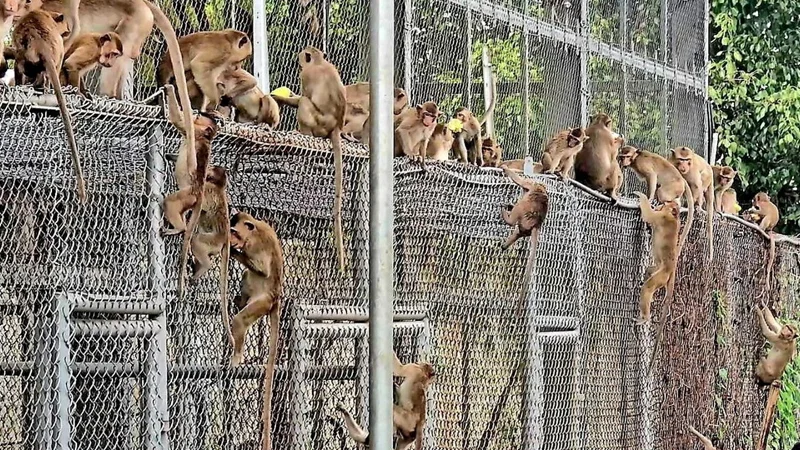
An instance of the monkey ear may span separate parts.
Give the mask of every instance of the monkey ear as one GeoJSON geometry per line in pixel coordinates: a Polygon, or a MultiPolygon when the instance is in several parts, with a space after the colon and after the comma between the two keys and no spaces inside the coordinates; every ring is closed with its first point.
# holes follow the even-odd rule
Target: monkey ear
{"type": "Polygon", "coordinates": [[[244,224],[249,231],[253,231],[255,228],[255,224],[250,221],[245,221],[244,224]]]}
{"type": "Polygon", "coordinates": [[[423,107],[421,104],[417,104],[415,108],[416,108],[417,112],[420,113],[422,111],[423,107]]]}
{"type": "Polygon", "coordinates": [[[51,17],[53,18],[56,23],[60,23],[64,21],[65,19],[64,15],[60,13],[56,12],[50,12],[51,17]]]}
{"type": "Polygon", "coordinates": [[[112,41],[111,40],[111,37],[109,33],[106,33],[101,36],[99,40],[101,44],[112,41]]]}

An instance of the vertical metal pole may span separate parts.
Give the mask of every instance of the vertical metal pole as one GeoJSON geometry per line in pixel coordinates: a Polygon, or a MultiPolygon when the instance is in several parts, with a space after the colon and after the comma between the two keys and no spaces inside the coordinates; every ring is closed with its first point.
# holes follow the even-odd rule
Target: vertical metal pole
{"type": "Polygon", "coordinates": [[[413,59],[413,42],[412,38],[413,20],[413,0],[405,0],[404,3],[404,88],[410,105],[413,98],[412,92],[413,72],[412,57],[413,59]]]}
{"type": "MultiPolygon", "coordinates": [[[[588,125],[589,117],[589,107],[590,89],[588,67],[589,55],[590,54],[584,40],[584,44],[580,49],[580,82],[581,88],[580,111],[582,124],[588,125]]],[[[590,27],[588,14],[589,0],[581,0],[580,21],[580,30],[581,36],[587,39],[590,35],[590,27]]]]}
{"type": "MultiPolygon", "coordinates": [[[[528,59],[529,59],[529,36],[530,30],[527,19],[523,23],[523,29],[521,57],[521,64],[523,88],[522,92],[523,108],[523,117],[524,121],[523,128],[524,132],[523,141],[523,151],[521,154],[522,157],[526,157],[532,154],[530,147],[530,83],[528,59]]],[[[529,1],[525,1],[525,5],[524,14],[526,18],[528,17],[529,1]]]]}
{"type": "Polygon", "coordinates": [[[394,143],[393,122],[394,42],[394,0],[370,0],[370,89],[374,99],[370,103],[371,131],[370,179],[369,262],[369,305],[370,425],[370,447],[376,449],[388,449],[392,447],[393,435],[392,407],[393,403],[392,369],[393,365],[393,186],[393,153],[394,143]]]}
{"type": "MultiPolygon", "coordinates": [[[[668,112],[668,99],[670,90],[670,86],[665,75],[662,81],[662,93],[661,102],[662,118],[661,129],[662,137],[661,141],[662,147],[662,155],[666,155],[669,147],[670,141],[668,136],[670,116],[668,112]]],[[[666,68],[668,59],[668,33],[667,22],[668,0],[661,0],[660,35],[660,49],[662,53],[660,59],[664,68],[666,68]]],[[[666,73],[665,69],[662,73],[666,73]]]]}
{"type": "MultiPolygon", "coordinates": [[[[704,56],[702,96],[704,103],[708,103],[708,89],[709,85],[708,80],[708,71],[710,54],[709,51],[709,36],[710,14],[710,9],[709,0],[704,1],[704,39],[703,43],[704,47],[704,56]]],[[[704,114],[704,148],[709,149],[709,132],[712,125],[711,116],[710,114],[704,114]]],[[[714,161],[709,160],[712,165],[714,161]]]]}
{"type": "Polygon", "coordinates": [[[164,243],[160,232],[162,216],[161,208],[166,169],[163,153],[163,136],[161,127],[157,126],[149,140],[149,150],[147,156],[148,211],[150,254],[150,287],[154,304],[161,311],[153,320],[155,333],[148,344],[146,385],[147,411],[147,439],[146,449],[151,450],[168,450],[170,446],[168,433],[169,429],[169,414],[167,402],[168,391],[167,382],[167,338],[166,303],[166,275],[164,243]]]}
{"type": "MultiPolygon", "coordinates": [[[[484,111],[488,111],[489,106],[494,100],[492,96],[492,66],[488,50],[488,47],[485,42],[482,48],[482,67],[484,99],[484,111]]],[[[486,131],[488,136],[494,136],[493,116],[489,116],[486,120],[485,127],[486,125],[486,131]]]]}
{"type": "Polygon", "coordinates": [[[465,98],[461,101],[468,109],[473,110],[472,99],[472,84],[471,61],[471,53],[473,40],[472,25],[472,12],[468,7],[465,12],[467,28],[466,33],[466,48],[464,49],[464,61],[463,65],[464,75],[464,86],[465,98]]]}
{"type": "Polygon", "coordinates": [[[253,64],[254,76],[258,79],[260,88],[266,92],[270,92],[269,63],[269,58],[267,32],[266,17],[266,7],[265,0],[253,0],[253,64]]]}
{"type": "Polygon", "coordinates": [[[70,392],[70,372],[71,356],[70,351],[71,329],[70,323],[71,303],[69,296],[64,294],[59,294],[56,300],[57,304],[56,315],[55,363],[57,394],[55,421],[55,430],[57,437],[55,441],[56,448],[60,450],[70,450],[70,445],[72,434],[70,420],[71,403],[70,392]]]}
{"type": "MultiPolygon", "coordinates": [[[[618,124],[617,124],[619,132],[624,134],[627,133],[627,124],[626,109],[628,102],[628,67],[623,62],[621,74],[620,99],[620,107],[618,124]]],[[[629,44],[627,24],[628,3],[627,0],[622,0],[620,3],[620,22],[619,26],[620,38],[620,48],[625,52],[629,51],[629,44]]]]}

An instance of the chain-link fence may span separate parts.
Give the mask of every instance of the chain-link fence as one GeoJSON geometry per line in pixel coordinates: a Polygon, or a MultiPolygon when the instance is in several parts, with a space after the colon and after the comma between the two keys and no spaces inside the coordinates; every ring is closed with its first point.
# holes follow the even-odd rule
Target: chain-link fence
{"type": "MultiPolygon", "coordinates": [[[[723,439],[724,448],[747,448],[757,438],[765,396],[751,377],[762,345],[752,310],[760,300],[796,298],[800,247],[779,244],[772,293],[764,293],[767,242],[745,225],[717,219],[715,261],[706,266],[705,218],[699,213],[681,260],[676,295],[654,372],[647,373],[656,327],[634,327],[640,286],[649,257],[649,238],[635,208],[610,205],[552,178],[539,178],[548,188],[551,208],[543,229],[532,286],[521,315],[517,311],[528,242],[521,242],[504,252],[499,245],[510,229],[499,220],[502,207],[516,200],[520,190],[498,171],[447,163],[429,164],[428,171],[398,159],[395,166],[395,347],[402,360],[431,360],[439,376],[430,389],[426,449],[691,449],[686,424],[723,439]]],[[[259,449],[262,366],[267,354],[267,320],[260,321],[248,335],[244,366],[228,367],[229,350],[219,318],[217,269],[190,287],[184,302],[175,297],[180,237],[161,237],[163,196],[175,189],[169,155],[176,153],[181,140],[159,107],[69,97],[90,194],[86,206],[79,205],[61,122],[54,107],[39,106],[30,89],[0,90],[0,152],[0,231],[0,447],[12,449],[259,449]]],[[[340,402],[367,423],[367,316],[368,159],[364,147],[346,146],[343,220],[345,233],[346,274],[338,273],[332,236],[333,166],[328,141],[227,123],[213,146],[213,164],[238,168],[230,177],[230,204],[274,225],[286,254],[286,284],[273,410],[274,448],[299,449],[354,448],[333,409],[340,402]]],[[[238,292],[239,265],[232,263],[231,296],[238,292]]],[[[662,321],[661,301],[655,301],[654,317],[662,321]]],[[[796,304],[782,304],[783,311],[795,311],[796,304]]]]}

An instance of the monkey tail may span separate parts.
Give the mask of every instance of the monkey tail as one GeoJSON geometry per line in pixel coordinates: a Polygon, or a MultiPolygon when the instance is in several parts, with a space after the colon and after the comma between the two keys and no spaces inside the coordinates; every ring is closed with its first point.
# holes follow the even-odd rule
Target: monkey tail
{"type": "Polygon", "coordinates": [[[358,425],[350,413],[341,406],[337,406],[337,409],[343,417],[347,431],[350,436],[355,442],[367,445],[369,441],[369,434],[358,425]]]}
{"type": "Polygon", "coordinates": [[[687,220],[683,231],[680,236],[677,254],[676,258],[680,258],[683,247],[693,224],[695,209],[694,201],[688,183],[684,179],[684,198],[687,203],[688,212],[687,215],[687,220]]]}
{"type": "Polygon", "coordinates": [[[334,228],[334,234],[338,255],[338,263],[341,273],[345,270],[342,222],[343,182],[343,160],[342,147],[341,128],[337,127],[331,132],[331,139],[334,155],[335,177],[335,193],[333,210],[334,228]]]}
{"type": "MultiPolygon", "coordinates": [[[[497,94],[496,83],[496,78],[493,73],[490,74],[491,80],[491,89],[492,87],[491,101],[485,113],[483,118],[480,123],[480,126],[483,127],[487,121],[489,117],[493,115],[496,103],[497,94]]],[[[478,143],[482,146],[482,141],[478,143]]]]}
{"type": "Polygon", "coordinates": [[[265,369],[263,391],[262,418],[263,427],[262,430],[262,450],[271,450],[272,446],[271,437],[271,412],[274,374],[277,357],[277,348],[281,308],[279,301],[270,313],[269,349],[268,360],[265,369]]]}
{"type": "Polygon", "coordinates": [[[766,292],[769,297],[771,289],[772,268],[773,268],[775,257],[775,251],[776,253],[775,244],[774,234],[771,230],[769,233],[769,254],[767,266],[766,281],[766,292]]]}
{"type": "Polygon", "coordinates": [[[689,431],[693,434],[701,441],[705,448],[713,448],[711,440],[699,432],[694,428],[690,425],[688,427],[689,431]]]}
{"type": "Polygon", "coordinates": [[[195,198],[195,203],[192,210],[190,219],[184,234],[184,239],[182,248],[177,289],[177,298],[182,301],[185,290],[186,274],[186,267],[188,263],[188,257],[194,232],[199,222],[204,201],[205,191],[205,181],[209,157],[209,147],[204,145],[195,151],[189,151],[189,154],[196,154],[197,163],[192,188],[192,193],[195,198]]]}
{"type": "Polygon", "coordinates": [[[53,61],[48,58],[42,58],[45,63],[45,67],[48,76],[53,86],[58,103],[67,136],[70,149],[73,166],[76,174],[78,195],[81,203],[86,203],[86,194],[85,181],[81,165],[78,147],[75,138],[71,117],[68,111],[59,79],[59,73],[53,61]]]}
{"type": "MultiPolygon", "coordinates": [[[[150,10],[153,15],[155,23],[165,37],[173,68],[174,75],[183,110],[187,142],[190,150],[195,148],[195,137],[191,106],[185,74],[185,70],[180,49],[175,32],[170,22],[159,7],[148,0],[143,0],[150,10]]],[[[189,152],[190,163],[195,159],[194,152],[189,152]]]]}
{"type": "Polygon", "coordinates": [[[220,302],[222,319],[224,324],[224,329],[227,335],[229,342],[232,348],[234,344],[231,328],[228,307],[228,278],[230,255],[230,219],[225,208],[226,223],[225,240],[221,253],[220,270],[220,302]]]}
{"type": "Polygon", "coordinates": [[[663,339],[664,330],[667,322],[668,313],[674,296],[674,289],[677,272],[677,266],[680,250],[679,250],[670,277],[667,284],[665,296],[660,316],[661,318],[651,356],[650,363],[648,367],[648,376],[650,375],[655,364],[658,349],[663,339]]]}
{"type": "Polygon", "coordinates": [[[713,231],[714,213],[714,195],[713,182],[707,189],[705,194],[706,196],[706,209],[708,214],[707,223],[707,231],[709,243],[709,253],[708,260],[713,261],[714,246],[713,243],[714,235],[713,231]]]}

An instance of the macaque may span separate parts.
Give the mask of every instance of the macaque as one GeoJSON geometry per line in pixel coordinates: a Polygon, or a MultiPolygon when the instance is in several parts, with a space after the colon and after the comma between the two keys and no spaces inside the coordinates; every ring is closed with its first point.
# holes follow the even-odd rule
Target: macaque
{"type": "MultiPolygon", "coordinates": [[[[13,52],[9,52],[5,47],[5,41],[9,31],[11,30],[14,20],[21,15],[20,10],[20,3],[25,0],[0,0],[0,77],[4,76],[8,69],[6,59],[14,57],[13,52]]],[[[24,14],[24,9],[21,14],[24,14]]]]}
{"type": "Polygon", "coordinates": [[[423,163],[425,158],[429,142],[436,127],[436,121],[441,114],[436,103],[430,101],[407,110],[396,119],[395,134],[395,156],[405,156],[413,160],[417,160],[423,163]]]}
{"type": "Polygon", "coordinates": [[[779,221],[779,211],[775,204],[771,202],[769,195],[764,192],[757,193],[752,202],[752,207],[745,212],[751,214],[751,219],[754,218],[757,220],[750,220],[757,223],[760,228],[766,232],[772,231],[779,221]]]}
{"type": "Polygon", "coordinates": [[[715,200],[714,199],[713,172],[711,166],[691,149],[687,147],[679,147],[672,150],[670,157],[670,161],[678,170],[686,181],[691,191],[696,207],[702,208],[707,202],[707,234],[709,242],[709,250],[708,261],[713,260],[713,221],[715,200]]]}
{"type": "MultiPolygon", "coordinates": [[[[514,160],[506,160],[501,163],[501,167],[504,166],[511,170],[523,172],[525,165],[525,159],[516,159],[514,160]]],[[[539,172],[534,171],[534,173],[542,173],[541,170],[541,166],[539,163],[539,168],[540,168],[539,172]]]]}
{"type": "MultiPolygon", "coordinates": [[[[363,133],[369,133],[366,129],[369,125],[368,119],[370,112],[370,83],[366,82],[360,82],[352,85],[345,86],[346,106],[344,124],[342,133],[352,140],[363,140],[363,133]]],[[[401,114],[408,106],[408,98],[405,90],[398,88],[394,88],[394,99],[393,112],[395,116],[401,114]]]]}
{"type": "Polygon", "coordinates": [[[484,139],[481,149],[483,157],[483,167],[499,167],[502,161],[502,148],[491,136],[484,139]]]}
{"type": "Polygon", "coordinates": [[[333,210],[334,222],[334,233],[338,255],[338,264],[341,272],[344,272],[344,254],[342,220],[341,216],[343,188],[343,162],[341,133],[344,120],[346,104],[345,91],[338,69],[326,59],[325,53],[312,46],[308,46],[298,54],[300,69],[301,95],[288,98],[273,97],[280,103],[297,108],[298,131],[302,134],[318,137],[330,137],[334,155],[335,177],[335,193],[333,210]]]}
{"type": "MultiPolygon", "coordinates": [[[[419,363],[401,364],[395,353],[394,358],[393,375],[405,378],[397,391],[398,397],[393,406],[393,423],[397,441],[394,450],[404,450],[415,444],[416,450],[422,450],[422,442],[426,418],[426,395],[429,385],[435,380],[434,367],[427,363],[419,363]]],[[[369,433],[358,425],[350,413],[342,406],[338,404],[337,409],[342,416],[349,435],[356,442],[368,447],[370,446],[369,433]]]]}
{"type": "MultiPolygon", "coordinates": [[[[252,45],[246,33],[231,29],[219,31],[203,31],[184,36],[178,39],[182,61],[202,94],[203,98],[200,109],[204,111],[211,110],[216,110],[219,105],[221,97],[217,84],[219,77],[224,71],[239,69],[244,60],[252,56],[252,45]]],[[[162,57],[157,70],[157,80],[160,87],[172,82],[175,74],[172,68],[172,59],[171,52],[167,52],[162,57]]]]}
{"type": "Polygon", "coordinates": [[[277,355],[280,323],[281,300],[283,293],[284,267],[284,257],[281,244],[274,229],[268,223],[255,219],[245,212],[237,212],[231,219],[230,237],[231,254],[244,268],[240,288],[240,295],[233,300],[240,309],[234,318],[231,325],[234,345],[234,350],[230,364],[235,367],[241,363],[243,358],[243,350],[246,334],[250,327],[263,316],[269,315],[269,351],[267,363],[264,367],[265,373],[263,389],[262,422],[262,449],[271,450],[271,416],[273,381],[277,355]]]}
{"type": "Polygon", "coordinates": [[[21,18],[15,27],[12,36],[12,41],[15,52],[15,85],[21,85],[28,79],[33,80],[35,89],[43,89],[46,75],[52,85],[56,96],[65,130],[77,181],[78,198],[82,203],[86,203],[86,188],[77,145],[74,134],[71,117],[67,108],[59,78],[64,54],[63,38],[68,32],[66,20],[63,14],[43,11],[33,11],[21,18]]]}
{"type": "Polygon", "coordinates": [[[555,135],[546,146],[541,159],[542,173],[555,174],[562,178],[567,178],[574,165],[576,154],[582,150],[585,141],[589,138],[582,127],[574,127],[576,128],[562,130],[555,135]]]}
{"type": "Polygon", "coordinates": [[[708,438],[699,432],[691,426],[689,426],[689,431],[695,435],[701,442],[705,450],[716,450],[716,448],[712,445],[712,441],[708,438]]]}
{"type": "Polygon", "coordinates": [[[484,138],[481,131],[487,120],[493,114],[497,100],[495,79],[492,75],[491,96],[491,101],[483,118],[478,120],[477,116],[465,107],[461,107],[455,111],[454,117],[458,119],[462,122],[463,126],[462,130],[455,134],[455,140],[453,150],[462,163],[470,163],[482,167],[484,166],[483,155],[481,147],[484,141],[484,138]]]}
{"type": "Polygon", "coordinates": [[[438,161],[445,161],[449,159],[449,153],[454,140],[453,132],[444,124],[436,124],[436,125],[428,143],[426,154],[428,158],[438,161]]]}
{"type": "Polygon", "coordinates": [[[694,213],[694,202],[688,184],[676,167],[671,164],[666,158],[654,153],[640,150],[631,146],[624,146],[619,153],[619,161],[622,168],[630,167],[639,178],[645,181],[648,187],[648,200],[652,201],[656,197],[660,203],[674,201],[680,205],[680,198],[684,197],[688,206],[688,212],[687,221],[681,234],[679,248],[682,248],[693,223],[694,213]]]}
{"type": "Polygon", "coordinates": [[[766,357],[762,358],[755,370],[755,373],[760,383],[767,385],[771,384],[780,379],[786,367],[794,357],[796,353],[796,340],[798,336],[797,328],[790,324],[782,325],[775,319],[768,307],[757,307],[755,311],[758,318],[761,329],[763,335],[772,345],[766,357]]]}
{"type": "Polygon", "coordinates": [[[680,223],[679,217],[680,209],[677,203],[673,201],[665,202],[661,208],[654,210],[650,205],[648,198],[640,192],[635,192],[640,200],[640,209],[643,221],[652,227],[652,251],[653,265],[647,269],[647,278],[642,287],[640,297],[640,315],[636,322],[638,326],[647,323],[651,317],[651,305],[653,297],[656,291],[663,287],[667,288],[665,302],[672,298],[678,255],[678,246],[680,223]]]}
{"type": "MultiPolygon", "coordinates": [[[[257,86],[257,80],[245,70],[233,67],[223,70],[217,80],[216,87],[221,97],[220,106],[226,106],[225,102],[230,100],[230,97],[239,95],[257,86]]],[[[203,102],[205,97],[196,82],[190,71],[186,75],[190,100],[193,109],[202,110],[203,102]]],[[[217,110],[222,114],[221,108],[217,110]]]]}
{"type": "Polygon", "coordinates": [[[522,177],[503,164],[503,171],[513,182],[523,189],[523,194],[514,205],[506,208],[501,215],[504,222],[509,225],[516,228],[501,246],[503,250],[507,249],[521,237],[531,236],[531,254],[535,254],[538,243],[540,229],[546,217],[549,203],[547,191],[544,185],[522,177]]]}
{"type": "Polygon", "coordinates": [[[111,68],[123,53],[122,41],[117,33],[113,32],[106,33],[86,33],[75,39],[65,53],[61,78],[63,84],[77,87],[83,96],[89,98],[88,93],[85,88],[84,79],[85,74],[99,65],[106,68],[111,68]]]}
{"type": "Polygon", "coordinates": [[[625,139],[611,130],[612,120],[607,114],[599,113],[585,131],[588,138],[582,148],[575,157],[575,181],[608,195],[615,204],[618,200],[618,193],[623,181],[622,172],[617,160],[618,152],[625,139]]]}
{"type": "Polygon", "coordinates": [[[715,211],[722,212],[722,198],[725,191],[732,188],[732,185],[737,172],[729,166],[712,166],[715,195],[715,211]]]}
{"type": "Polygon", "coordinates": [[[737,195],[736,191],[732,188],[728,188],[722,192],[721,197],[721,212],[727,214],[734,215],[738,214],[741,209],[740,205],[738,204],[737,195]]]}
{"type": "MultiPolygon", "coordinates": [[[[257,85],[257,79],[243,68],[233,69],[229,69],[223,72],[218,80],[217,85],[219,91],[222,95],[221,100],[221,106],[233,106],[235,110],[235,120],[240,123],[266,124],[271,130],[280,124],[280,111],[277,102],[269,95],[265,95],[257,85]]],[[[189,80],[190,92],[193,83],[189,80]]]]}

